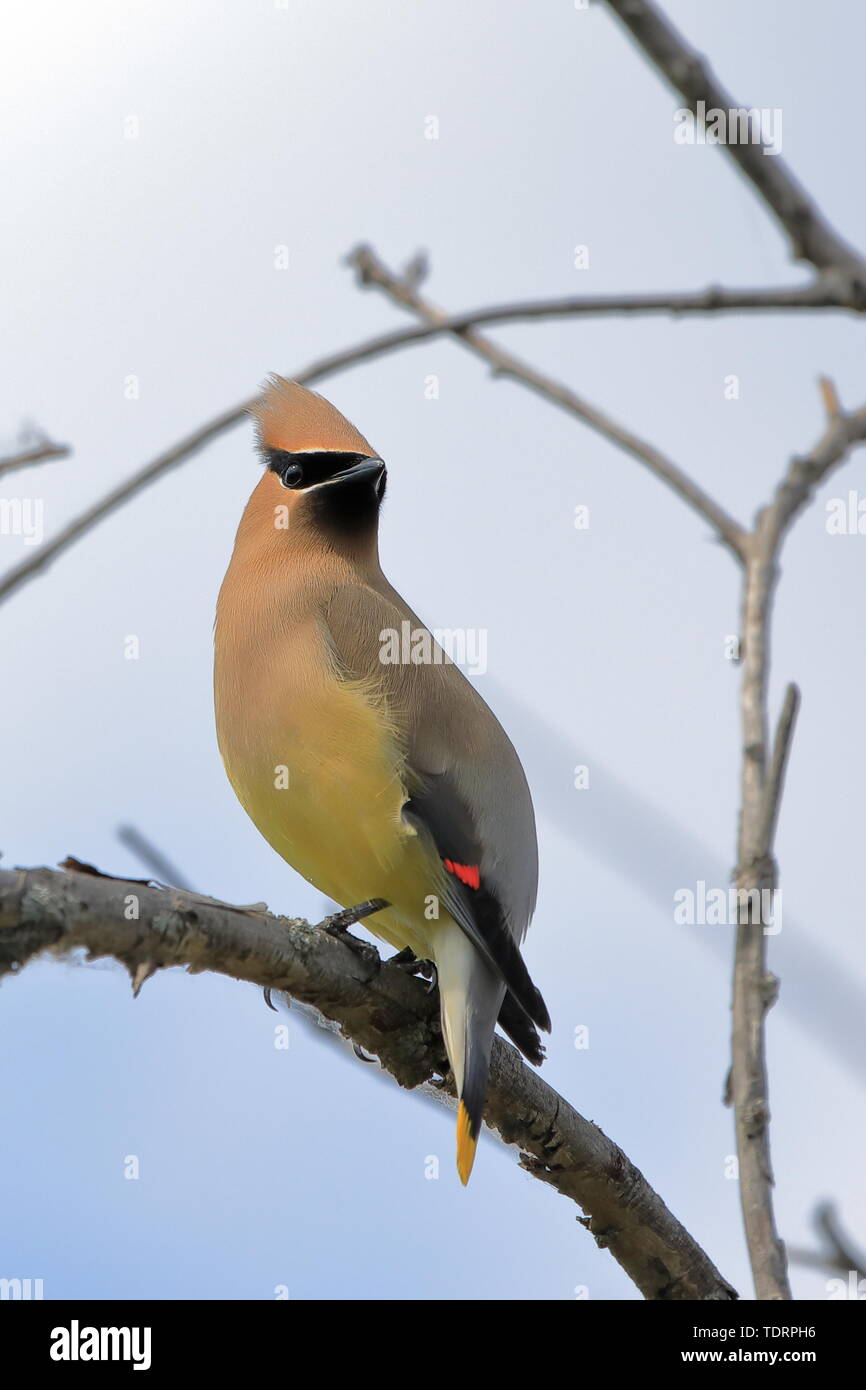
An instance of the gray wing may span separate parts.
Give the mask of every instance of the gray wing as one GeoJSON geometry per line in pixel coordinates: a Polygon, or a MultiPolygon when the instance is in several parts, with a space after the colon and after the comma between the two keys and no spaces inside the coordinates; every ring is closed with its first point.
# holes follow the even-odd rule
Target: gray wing
{"type": "MultiPolygon", "coordinates": [[[[430,839],[434,851],[448,870],[446,906],[479,950],[502,977],[509,990],[508,1008],[549,1030],[549,1016],[540,995],[530,979],[518,949],[528,927],[535,904],[537,885],[537,840],[531,796],[517,753],[495,716],[455,664],[448,661],[387,660],[392,633],[399,635],[398,648],[413,648],[403,638],[403,623],[428,635],[431,650],[436,646],[426,627],[384,579],[375,587],[361,583],[336,589],[323,612],[335,659],[346,675],[376,685],[401,736],[408,797],[404,817],[430,839]]],[[[515,1035],[504,1016],[502,1025],[515,1035]]]]}

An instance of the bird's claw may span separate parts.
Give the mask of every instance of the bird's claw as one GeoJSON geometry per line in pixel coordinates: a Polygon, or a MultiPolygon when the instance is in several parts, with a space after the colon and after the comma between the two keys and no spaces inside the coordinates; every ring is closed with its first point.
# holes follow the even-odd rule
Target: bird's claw
{"type": "Polygon", "coordinates": [[[388,964],[394,965],[405,972],[412,975],[419,975],[425,978],[426,984],[426,992],[430,993],[436,988],[438,981],[438,976],[435,964],[431,960],[419,959],[409,948],[405,948],[389,959],[388,964]]]}
{"type": "Polygon", "coordinates": [[[322,920],[318,926],[329,934],[343,941],[356,955],[366,960],[380,960],[376,948],[350,934],[347,928],[388,906],[385,900],[377,898],[366,900],[359,904],[342,910],[322,920]]]}
{"type": "Polygon", "coordinates": [[[322,920],[318,925],[333,935],[346,932],[348,928],[365,918],[387,907],[388,903],[380,898],[374,898],[342,910],[322,920]]]}
{"type": "Polygon", "coordinates": [[[413,951],[407,947],[390,957],[387,963],[394,966],[408,974],[416,974],[419,962],[413,951]]]}

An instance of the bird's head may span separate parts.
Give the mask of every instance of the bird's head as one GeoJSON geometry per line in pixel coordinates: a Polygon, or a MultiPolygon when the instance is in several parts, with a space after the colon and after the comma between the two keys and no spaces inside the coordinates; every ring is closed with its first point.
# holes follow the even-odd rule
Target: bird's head
{"type": "Polygon", "coordinates": [[[386,466],[359,431],[327,400],[299,384],[273,376],[253,409],[259,450],[267,471],[259,486],[274,507],[286,507],[290,524],[301,522],[335,537],[357,535],[375,528],[386,485],[386,466]]]}

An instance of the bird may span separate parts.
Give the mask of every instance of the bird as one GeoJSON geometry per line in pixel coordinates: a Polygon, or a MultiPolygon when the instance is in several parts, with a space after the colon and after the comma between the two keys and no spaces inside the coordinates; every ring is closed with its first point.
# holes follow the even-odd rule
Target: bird
{"type": "Polygon", "coordinates": [[[538,1066],[545,1056],[538,1030],[551,1031],[550,1015],[519,951],[535,907],[538,872],[537,834],[530,791],[518,754],[490,708],[381,571],[378,546],[379,519],[387,481],[387,466],[363,435],[327,399],[296,382],[272,375],[251,409],[263,472],[244,510],[218,599],[214,636],[214,697],[218,746],[229,781],[244,810],[275,851],[321,892],[345,908],[379,899],[387,905],[365,919],[371,932],[409,960],[432,963],[439,996],[442,1033],[457,1095],[456,1167],[464,1187],[472,1171],[487,1092],[496,1021],[529,1061],[538,1066]]]}

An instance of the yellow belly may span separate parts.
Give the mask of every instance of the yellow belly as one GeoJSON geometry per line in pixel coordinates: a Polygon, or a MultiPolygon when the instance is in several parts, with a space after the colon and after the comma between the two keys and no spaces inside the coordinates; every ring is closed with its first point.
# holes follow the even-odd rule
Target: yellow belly
{"type": "Polygon", "coordinates": [[[294,712],[268,719],[266,712],[248,709],[243,726],[217,718],[221,750],[230,782],[252,821],[275,850],[321,892],[345,907],[379,896],[393,906],[365,920],[369,930],[398,949],[408,946],[422,959],[433,955],[433,939],[444,922],[437,917],[435,870],[413,830],[400,816],[408,794],[400,774],[393,733],[364,688],[351,682],[333,682],[294,712]]]}

